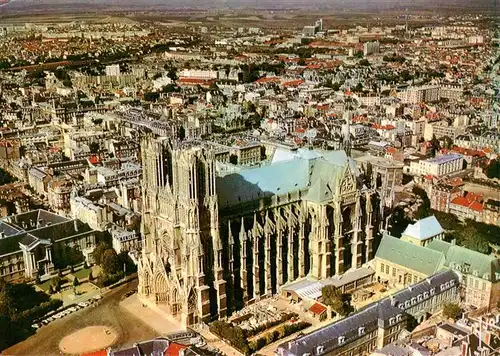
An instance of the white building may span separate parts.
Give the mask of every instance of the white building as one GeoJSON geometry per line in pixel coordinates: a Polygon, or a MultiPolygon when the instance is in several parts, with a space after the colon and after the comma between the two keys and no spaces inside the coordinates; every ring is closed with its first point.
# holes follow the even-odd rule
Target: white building
{"type": "Polygon", "coordinates": [[[415,87],[411,87],[403,91],[397,93],[397,97],[405,104],[415,104],[423,102],[434,102],[440,100],[440,87],[438,86],[429,85],[427,86],[415,87]]]}
{"type": "Polygon", "coordinates": [[[141,241],[138,234],[134,230],[129,231],[117,226],[115,226],[111,231],[112,241],[112,245],[115,250],[118,254],[123,251],[137,251],[141,249],[141,241]]]}
{"type": "Polygon", "coordinates": [[[380,46],[378,41],[374,41],[372,42],[368,42],[364,43],[364,56],[366,56],[372,54],[378,54],[380,50],[380,46]]]}
{"type": "Polygon", "coordinates": [[[436,177],[440,177],[449,174],[459,171],[463,169],[463,156],[458,154],[452,154],[448,155],[444,155],[429,159],[416,162],[411,162],[410,167],[410,173],[414,175],[431,175],[436,177]]]}
{"type": "Polygon", "coordinates": [[[179,77],[198,79],[205,80],[217,79],[217,71],[205,70],[187,69],[185,69],[180,72],[179,77]]]}
{"type": "Polygon", "coordinates": [[[115,65],[110,65],[106,66],[105,70],[106,76],[118,76],[122,73],[120,73],[120,68],[119,64],[113,64],[115,65]]]}

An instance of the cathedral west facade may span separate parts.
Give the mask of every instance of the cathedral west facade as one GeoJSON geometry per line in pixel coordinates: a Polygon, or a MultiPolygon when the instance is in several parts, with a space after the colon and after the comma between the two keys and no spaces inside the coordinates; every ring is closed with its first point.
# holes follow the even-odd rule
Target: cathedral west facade
{"type": "Polygon", "coordinates": [[[277,293],[282,285],[308,275],[319,279],[341,274],[351,268],[359,267],[373,256],[374,223],[372,217],[376,211],[372,191],[361,184],[357,168],[344,151],[328,151],[320,152],[305,150],[283,155],[273,163],[254,168],[243,169],[224,174],[218,168],[217,155],[214,148],[198,143],[180,143],[167,139],[147,135],[142,139],[143,187],[143,249],[139,264],[139,297],[165,306],[171,315],[187,325],[225,316],[254,300],[277,293]]]}

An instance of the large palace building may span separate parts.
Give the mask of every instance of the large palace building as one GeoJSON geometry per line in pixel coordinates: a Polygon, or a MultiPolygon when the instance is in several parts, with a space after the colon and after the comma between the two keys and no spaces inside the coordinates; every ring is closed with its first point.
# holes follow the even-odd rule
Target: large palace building
{"type": "Polygon", "coordinates": [[[308,275],[319,279],[341,274],[351,268],[357,268],[373,256],[374,219],[376,208],[372,191],[361,184],[355,162],[342,151],[321,151],[303,150],[275,153],[272,163],[262,164],[256,168],[231,167],[217,160],[217,148],[205,142],[179,142],[147,134],[142,140],[143,184],[143,224],[144,244],[139,266],[139,293],[141,298],[160,305],[185,325],[189,325],[227,315],[241,308],[250,301],[275,294],[282,285],[308,275]]]}

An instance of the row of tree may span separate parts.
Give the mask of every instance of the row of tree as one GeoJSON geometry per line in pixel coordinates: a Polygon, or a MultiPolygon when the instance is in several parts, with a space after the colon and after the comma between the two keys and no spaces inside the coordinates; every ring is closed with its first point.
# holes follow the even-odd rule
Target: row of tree
{"type": "Polygon", "coordinates": [[[43,316],[49,312],[58,308],[62,305],[62,301],[57,299],[50,299],[47,294],[35,290],[34,286],[23,283],[12,284],[0,280],[0,351],[24,339],[33,333],[31,326],[35,320],[43,316]]]}
{"type": "Polygon", "coordinates": [[[96,284],[102,287],[107,286],[116,282],[125,276],[132,273],[136,272],[137,269],[133,262],[126,251],[122,251],[118,255],[112,247],[104,243],[100,243],[94,250],[93,254],[95,263],[101,267],[102,271],[101,275],[97,279],[96,284]]]}

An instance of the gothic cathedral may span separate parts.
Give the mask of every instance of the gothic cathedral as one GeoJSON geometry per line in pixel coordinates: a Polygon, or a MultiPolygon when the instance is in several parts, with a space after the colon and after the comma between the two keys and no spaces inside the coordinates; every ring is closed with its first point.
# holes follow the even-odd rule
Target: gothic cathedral
{"type": "Polygon", "coordinates": [[[148,134],[141,141],[143,172],[143,217],[142,222],[143,248],[139,263],[139,296],[167,308],[171,315],[186,325],[223,317],[257,299],[276,294],[282,285],[307,276],[320,279],[342,274],[349,269],[359,267],[372,257],[374,228],[372,220],[374,193],[360,182],[359,173],[352,159],[342,151],[311,151],[254,168],[243,168],[231,171],[220,170],[216,149],[203,142],[182,143],[148,134]]]}

